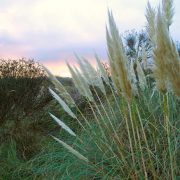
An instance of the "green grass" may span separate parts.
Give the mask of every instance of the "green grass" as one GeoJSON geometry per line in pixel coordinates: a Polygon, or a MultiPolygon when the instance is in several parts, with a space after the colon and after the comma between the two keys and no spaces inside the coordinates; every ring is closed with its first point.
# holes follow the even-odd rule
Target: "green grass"
{"type": "MultiPolygon", "coordinates": [[[[179,104],[179,100],[173,95],[169,93],[168,96],[169,117],[168,121],[169,127],[169,134],[167,130],[167,123],[164,118],[164,107],[166,105],[161,103],[165,97],[157,92],[151,97],[152,93],[147,91],[145,96],[143,98],[134,100],[131,106],[132,116],[135,133],[135,140],[133,133],[133,127],[128,116],[128,123],[130,130],[130,135],[132,143],[133,155],[131,151],[126,124],[123,119],[122,112],[117,109],[113,109],[117,118],[113,123],[118,136],[118,138],[116,138],[114,133],[105,127],[103,126],[106,137],[103,137],[95,120],[90,120],[91,130],[88,125],[85,131],[75,131],[79,134],[78,138],[73,138],[65,132],[56,133],[56,136],[63,140],[88,158],[89,163],[86,163],[67,151],[64,147],[60,146],[59,143],[50,138],[44,145],[44,150],[34,158],[24,164],[22,164],[15,170],[15,174],[19,173],[20,176],[26,179],[51,179],[52,177],[55,179],[140,179],[140,178],[144,179],[147,173],[148,178],[161,179],[165,178],[170,179],[172,175],[170,170],[173,170],[174,178],[178,180],[179,174],[178,174],[180,165],[178,159],[179,139],[180,135],[179,126],[180,113],[179,104]],[[132,156],[135,159],[133,164],[132,156]],[[171,161],[173,166],[171,168],[171,161]]],[[[127,108],[121,98],[117,98],[121,109],[124,108],[123,113],[129,113],[127,108]]],[[[104,121],[108,124],[107,116],[103,115],[102,127],[104,122],[104,121]]],[[[105,107],[108,111],[110,107],[105,107]]],[[[118,108],[117,107],[114,103],[114,108],[118,108]]],[[[111,101],[112,107],[113,105],[113,101],[111,101]]],[[[97,111],[97,116],[100,116],[97,111]]],[[[99,110],[103,113],[102,109],[99,110]]]]}

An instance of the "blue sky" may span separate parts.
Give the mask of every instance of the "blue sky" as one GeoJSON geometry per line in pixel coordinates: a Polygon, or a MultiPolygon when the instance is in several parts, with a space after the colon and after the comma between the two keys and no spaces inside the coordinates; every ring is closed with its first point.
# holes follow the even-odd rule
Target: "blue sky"
{"type": "MultiPolygon", "coordinates": [[[[121,34],[122,33],[127,30],[135,29],[140,30],[145,27],[146,22],[145,15],[144,17],[147,0],[0,0],[0,58],[19,58],[24,57],[29,58],[33,58],[46,66],[55,74],[63,76],[69,75],[65,66],[64,61],[67,60],[73,63],[74,61],[74,52],[86,57],[93,62],[93,55],[96,51],[104,61],[106,57],[105,26],[107,22],[107,8],[109,7],[113,12],[121,34]]],[[[180,26],[180,1],[178,0],[174,0],[175,13],[174,22],[171,28],[172,37],[176,40],[180,40],[180,33],[178,33],[180,26]]],[[[160,1],[154,0],[150,0],[153,6],[157,6],[160,1]]]]}

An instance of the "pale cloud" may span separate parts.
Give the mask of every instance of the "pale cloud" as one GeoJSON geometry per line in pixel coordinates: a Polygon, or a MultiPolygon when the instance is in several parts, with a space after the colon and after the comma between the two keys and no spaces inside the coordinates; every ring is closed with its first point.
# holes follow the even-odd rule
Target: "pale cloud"
{"type": "Polygon", "coordinates": [[[9,5],[6,5],[6,11],[0,12],[0,24],[4,24],[0,28],[1,31],[5,31],[12,35],[15,38],[26,38],[27,33],[38,34],[59,34],[59,36],[66,39],[65,43],[70,44],[75,42],[73,41],[82,42],[93,42],[98,39],[102,38],[102,34],[100,33],[104,24],[105,17],[104,17],[106,9],[103,0],[100,0],[95,3],[89,0],[86,1],[82,0],[78,0],[74,1],[70,0],[38,0],[24,1],[27,3],[22,3],[22,1],[17,0],[16,3],[9,3],[9,5]],[[89,32],[93,34],[93,36],[89,36],[89,32]],[[70,38],[68,38],[70,34],[70,38]]]}
{"type": "MultiPolygon", "coordinates": [[[[73,52],[76,52],[91,59],[95,50],[104,60],[106,57],[105,32],[105,28],[107,21],[107,8],[111,9],[113,12],[121,34],[122,33],[127,30],[134,29],[140,30],[145,27],[146,20],[144,15],[147,2],[147,0],[1,0],[0,13],[0,58],[21,57],[34,58],[42,62],[51,64],[49,61],[53,61],[54,64],[64,60],[73,59],[73,52]]],[[[174,0],[176,13],[174,19],[174,23],[171,28],[172,35],[174,39],[180,40],[180,35],[178,32],[180,28],[179,20],[180,14],[180,0],[174,0]]],[[[155,0],[149,0],[156,7],[159,1],[155,0]]]]}

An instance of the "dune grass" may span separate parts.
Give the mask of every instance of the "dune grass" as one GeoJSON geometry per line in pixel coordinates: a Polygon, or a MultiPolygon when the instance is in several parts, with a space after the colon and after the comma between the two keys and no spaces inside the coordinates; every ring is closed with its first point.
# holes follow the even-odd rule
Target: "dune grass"
{"type": "Polygon", "coordinates": [[[131,105],[128,107],[126,100],[121,97],[116,98],[119,108],[112,98],[111,102],[110,102],[112,109],[106,104],[103,110],[102,105],[97,104],[98,109],[95,113],[97,119],[87,118],[88,124],[84,123],[84,129],[80,131],[76,129],[72,125],[68,123],[74,130],[76,137],[71,136],[68,132],[59,134],[56,133],[56,137],[78,152],[78,154],[74,153],[72,149],[66,149],[66,146],[60,146],[58,140],[57,142],[50,138],[48,143],[44,145],[44,151],[43,151],[25,164],[21,164],[14,172],[16,176],[21,175],[20,178],[49,179],[53,178],[56,179],[138,179],[178,179],[180,165],[178,160],[179,146],[179,118],[180,120],[179,100],[171,93],[169,93],[164,96],[157,91],[152,95],[151,91],[147,89],[144,92],[144,97],[132,100],[131,105]],[[111,120],[111,123],[104,111],[105,110],[111,120]],[[168,121],[167,119],[167,114],[163,112],[168,112],[168,121]],[[112,112],[113,108],[114,115],[112,112]]]}
{"type": "MultiPolygon", "coordinates": [[[[93,120],[89,120],[81,111],[74,102],[69,103],[69,99],[62,96],[64,100],[51,90],[50,91],[53,96],[59,103],[70,117],[79,123],[82,128],[82,132],[76,135],[76,140],[69,144],[66,140],[55,138],[61,145],[78,160],[72,161],[73,157],[69,162],[68,157],[58,168],[66,167],[66,171],[62,173],[62,178],[66,173],[66,178],[71,179],[78,175],[78,179],[84,178],[89,179],[178,179],[179,175],[180,165],[178,160],[179,144],[180,103],[179,99],[180,79],[180,59],[173,41],[170,36],[169,27],[171,25],[173,16],[173,4],[171,0],[163,0],[161,5],[157,11],[148,4],[146,17],[148,22],[147,28],[152,44],[152,57],[154,61],[153,75],[155,84],[153,87],[146,80],[145,71],[138,60],[138,56],[134,59],[129,60],[126,55],[124,46],[111,12],[109,12],[109,25],[106,29],[107,45],[111,78],[108,77],[98,57],[96,56],[98,66],[98,70],[94,69],[87,60],[76,55],[79,68],[73,67],[67,63],[75,85],[81,94],[86,98],[92,113],[93,120]],[[77,116],[69,106],[73,106],[81,116],[77,116]],[[98,90],[100,90],[103,96],[99,97],[98,90]],[[111,93],[107,95],[107,86],[111,93]],[[85,168],[79,169],[80,164],[85,168]],[[81,119],[84,119],[83,124],[81,119]]],[[[65,131],[71,136],[70,127],[66,126],[65,131]]]]}

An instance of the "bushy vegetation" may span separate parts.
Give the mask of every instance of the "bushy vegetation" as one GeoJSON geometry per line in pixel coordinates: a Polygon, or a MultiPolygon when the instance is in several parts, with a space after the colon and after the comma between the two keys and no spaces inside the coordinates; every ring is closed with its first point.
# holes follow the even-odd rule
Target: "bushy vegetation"
{"type": "Polygon", "coordinates": [[[40,119],[40,114],[37,119],[37,112],[41,114],[44,113],[42,109],[49,103],[52,99],[48,92],[47,87],[50,83],[49,83],[44,71],[42,67],[37,63],[32,60],[27,60],[23,59],[17,60],[5,60],[1,59],[0,62],[0,125],[1,129],[0,134],[0,144],[5,143],[11,141],[15,141],[17,149],[17,153],[21,158],[26,159],[30,158],[38,149],[40,139],[39,134],[43,129],[43,124],[45,125],[44,119],[40,119]]]}
{"type": "MultiPolygon", "coordinates": [[[[29,169],[29,161],[34,158],[40,153],[42,153],[45,145],[48,151],[53,150],[49,144],[53,141],[49,137],[49,133],[56,134],[60,129],[53,123],[51,118],[49,115],[49,110],[55,114],[64,118],[71,123],[71,118],[68,118],[66,114],[56,106],[59,105],[54,101],[48,90],[48,86],[54,87],[47,77],[47,76],[42,66],[33,60],[22,59],[10,60],[1,59],[0,62],[0,160],[0,179],[25,179],[27,178],[32,179],[33,173],[29,169]],[[26,168],[26,172],[22,171],[26,168]]],[[[69,92],[74,96],[72,92],[73,88],[72,81],[70,78],[58,78],[64,86],[68,88],[69,92]]],[[[74,126],[79,127],[77,123],[73,123],[74,126]]]]}

